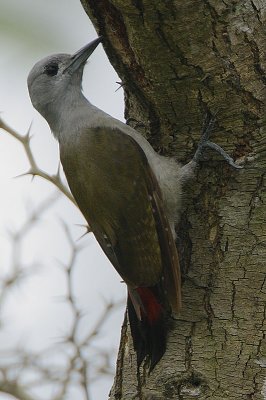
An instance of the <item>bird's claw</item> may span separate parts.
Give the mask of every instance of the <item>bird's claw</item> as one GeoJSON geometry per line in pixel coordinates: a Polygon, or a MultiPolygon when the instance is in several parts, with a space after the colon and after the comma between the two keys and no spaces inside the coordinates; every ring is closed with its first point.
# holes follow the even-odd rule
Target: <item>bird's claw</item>
{"type": "Polygon", "coordinates": [[[242,169],[243,167],[235,163],[233,159],[227,154],[223,148],[216,144],[208,140],[212,131],[216,121],[216,117],[214,116],[208,120],[204,123],[204,127],[202,135],[196,151],[193,158],[193,161],[197,164],[201,161],[205,148],[210,148],[214,150],[220,154],[225,160],[229,165],[237,169],[242,169]]]}

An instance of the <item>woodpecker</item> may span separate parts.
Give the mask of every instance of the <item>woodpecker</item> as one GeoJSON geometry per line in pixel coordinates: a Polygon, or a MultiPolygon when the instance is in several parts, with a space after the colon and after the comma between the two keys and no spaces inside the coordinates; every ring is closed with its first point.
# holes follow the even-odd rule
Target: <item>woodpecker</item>
{"type": "Polygon", "coordinates": [[[28,89],[33,106],[47,121],[53,134],[59,143],[61,162],[71,191],[81,211],[104,252],[127,286],[128,290],[127,310],[133,343],[137,358],[138,368],[145,359],[152,371],[165,352],[169,317],[171,313],[179,313],[181,306],[181,280],[177,249],[175,245],[175,225],[178,220],[181,208],[182,185],[193,173],[199,162],[205,147],[215,147],[231,165],[237,167],[229,156],[218,146],[209,141],[210,126],[205,130],[194,157],[188,164],[182,167],[173,159],[164,157],[156,153],[147,140],[134,129],[92,105],[82,93],[82,79],[85,63],[101,41],[103,37],[98,37],[73,55],[57,54],[45,58],[35,64],[28,76],[28,89]]]}

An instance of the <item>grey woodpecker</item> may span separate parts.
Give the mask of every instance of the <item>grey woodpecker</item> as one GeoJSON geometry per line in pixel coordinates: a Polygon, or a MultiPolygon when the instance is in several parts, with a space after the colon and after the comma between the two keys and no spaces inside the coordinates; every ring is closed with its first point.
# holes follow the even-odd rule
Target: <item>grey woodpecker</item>
{"type": "Polygon", "coordinates": [[[28,77],[28,87],[32,104],[47,121],[55,137],[59,142],[61,162],[72,193],[80,209],[104,252],[128,287],[128,314],[138,367],[146,358],[152,370],[165,353],[169,313],[169,309],[174,313],[179,313],[181,306],[181,283],[178,256],[175,244],[175,225],[178,220],[181,207],[182,184],[193,174],[205,147],[213,147],[221,153],[230,164],[237,167],[229,156],[218,146],[209,141],[209,127],[205,131],[194,157],[188,164],[182,167],[173,159],[158,155],[144,137],[135,130],[92,105],[82,94],[82,79],[84,66],[88,58],[102,40],[100,36],[73,55],[58,54],[47,57],[36,63],[28,77]]]}

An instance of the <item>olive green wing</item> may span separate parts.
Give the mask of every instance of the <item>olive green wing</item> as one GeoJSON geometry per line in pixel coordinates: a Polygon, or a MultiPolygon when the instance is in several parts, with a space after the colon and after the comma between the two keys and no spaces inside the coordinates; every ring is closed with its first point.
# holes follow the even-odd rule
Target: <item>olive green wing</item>
{"type": "Polygon", "coordinates": [[[178,258],[174,241],[164,209],[162,197],[157,181],[149,165],[145,154],[135,140],[118,129],[95,128],[79,135],[76,142],[71,148],[71,156],[66,144],[61,144],[60,149],[61,159],[70,188],[82,213],[83,213],[103,250],[125,282],[133,287],[157,285],[164,277],[164,286],[172,306],[177,311],[180,307],[181,302],[180,293],[180,278],[178,258]]]}

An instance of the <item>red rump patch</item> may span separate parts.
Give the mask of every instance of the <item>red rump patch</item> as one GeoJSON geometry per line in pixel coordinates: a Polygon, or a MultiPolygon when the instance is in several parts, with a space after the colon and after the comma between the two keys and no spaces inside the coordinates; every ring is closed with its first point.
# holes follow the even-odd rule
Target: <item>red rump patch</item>
{"type": "Polygon", "coordinates": [[[141,313],[148,319],[149,323],[153,324],[154,323],[156,322],[162,317],[163,309],[160,303],[159,304],[153,292],[150,288],[140,287],[136,289],[140,297],[145,311],[141,310],[141,313]]]}

